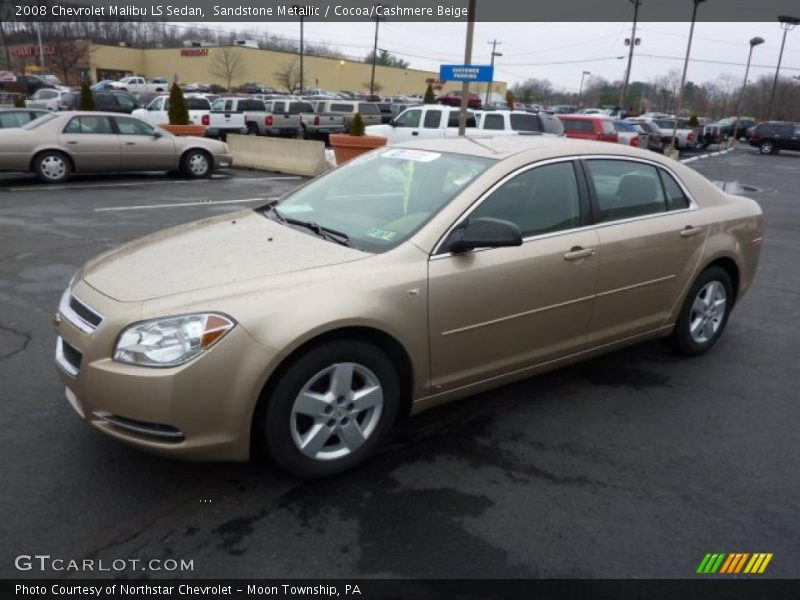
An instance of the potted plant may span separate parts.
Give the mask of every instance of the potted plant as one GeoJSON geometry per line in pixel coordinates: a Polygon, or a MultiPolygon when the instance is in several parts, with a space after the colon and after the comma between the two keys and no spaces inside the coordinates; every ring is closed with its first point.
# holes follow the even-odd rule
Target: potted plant
{"type": "Polygon", "coordinates": [[[161,126],[174,135],[185,136],[202,136],[205,132],[207,126],[194,124],[190,120],[188,110],[183,93],[177,82],[173,82],[170,92],[168,115],[170,123],[161,126]]]}
{"type": "Polygon", "coordinates": [[[365,127],[362,116],[358,113],[356,113],[350,126],[349,134],[332,134],[329,136],[336,158],[337,164],[340,165],[362,154],[384,145],[387,143],[387,138],[380,136],[365,135],[365,127]]]}

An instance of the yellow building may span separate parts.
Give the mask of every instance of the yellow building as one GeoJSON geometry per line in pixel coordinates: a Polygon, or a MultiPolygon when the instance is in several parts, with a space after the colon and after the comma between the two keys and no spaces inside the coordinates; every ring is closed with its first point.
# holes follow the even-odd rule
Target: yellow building
{"type": "MultiPolygon", "coordinates": [[[[240,46],[143,49],[92,44],[89,54],[90,77],[95,81],[120,78],[129,75],[142,75],[149,78],[156,77],[177,78],[180,83],[202,82],[227,87],[227,78],[220,71],[219,64],[225,62],[224,57],[227,52],[229,65],[235,56],[240,65],[231,81],[232,88],[251,81],[263,83],[276,89],[285,89],[276,78],[276,71],[295,65],[299,68],[299,54],[294,54],[240,46]]],[[[319,88],[331,91],[348,90],[359,92],[368,90],[372,65],[368,63],[306,55],[304,59],[304,78],[306,87],[319,88]]],[[[438,80],[438,73],[414,69],[403,69],[377,65],[375,77],[376,85],[382,95],[411,94],[423,94],[429,82],[438,80]]],[[[462,89],[460,82],[445,82],[440,93],[462,89]]],[[[505,94],[506,82],[493,82],[493,91],[505,94]]],[[[486,84],[471,84],[471,91],[479,93],[485,92],[486,84]]]]}

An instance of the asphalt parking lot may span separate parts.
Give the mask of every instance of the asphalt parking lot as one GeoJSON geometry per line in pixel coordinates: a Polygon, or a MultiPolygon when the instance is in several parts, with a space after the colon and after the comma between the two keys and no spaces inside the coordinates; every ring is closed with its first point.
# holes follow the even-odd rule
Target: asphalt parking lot
{"type": "MultiPolygon", "coordinates": [[[[691,163],[710,179],[749,185],[764,209],[766,232],[761,265],[753,289],[735,310],[721,342],[706,356],[688,360],[674,357],[658,342],[651,342],[442,407],[404,423],[388,447],[361,469],[331,480],[302,484],[260,461],[241,464],[182,463],[144,454],[104,437],[83,423],[68,405],[54,367],[51,319],[66,281],[84,260],[119,243],[171,225],[255,205],[300,183],[300,178],[241,171],[199,183],[144,174],[85,178],[60,186],[44,186],[27,177],[0,175],[0,409],[2,458],[0,577],[37,576],[14,570],[14,556],[39,553],[68,559],[171,558],[194,560],[194,571],[164,575],[203,577],[691,577],[706,552],[774,552],[766,577],[797,577],[800,554],[800,411],[798,407],[800,319],[800,153],[762,157],[752,148],[691,163]]],[[[120,575],[158,577],[160,573],[125,573],[120,575]]]]}

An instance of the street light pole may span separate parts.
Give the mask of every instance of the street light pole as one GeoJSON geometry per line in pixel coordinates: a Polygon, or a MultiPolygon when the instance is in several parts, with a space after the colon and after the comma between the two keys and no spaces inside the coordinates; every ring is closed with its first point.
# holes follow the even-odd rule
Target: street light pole
{"type": "Polygon", "coordinates": [[[733,138],[734,144],[738,139],[738,132],[740,116],[741,101],[746,89],[749,73],[753,50],[755,46],[763,44],[766,41],[760,37],[752,37],[749,42],[750,47],[742,89],[737,99],[735,113],[736,120],[734,126],[733,138]]]}
{"type": "Polygon", "coordinates": [[[641,2],[641,0],[628,0],[634,4],[634,15],[632,31],[630,42],[630,47],[626,71],[619,102],[620,110],[623,110],[628,88],[636,38],[636,31],[638,19],[638,13],[641,2]]]}
{"type": "Polygon", "coordinates": [[[584,79],[586,75],[591,75],[591,72],[585,71],[582,72],[582,73],[580,85],[579,90],[579,96],[578,101],[579,107],[582,107],[582,91],[584,83],[584,79]]]}
{"type": "Polygon", "coordinates": [[[773,108],[782,60],[787,36],[788,32],[800,23],[800,18],[782,15],[778,17],[778,19],[784,32],[777,66],[771,93],[767,116],[767,121],[771,120],[773,108]]]}
{"type": "MultiPolygon", "coordinates": [[[[492,44],[491,62],[491,66],[494,67],[494,61],[496,56],[502,56],[502,53],[496,52],[496,46],[501,43],[496,39],[488,43],[492,44]]],[[[493,81],[491,81],[487,84],[487,88],[485,100],[485,104],[489,104],[492,86],[493,81]]]]}
{"type": "Polygon", "coordinates": [[[300,93],[302,96],[305,92],[304,85],[304,15],[300,6],[296,4],[291,6],[300,17],[300,70],[299,74],[300,84],[300,93]]]}
{"type": "MultiPolygon", "coordinates": [[[[471,64],[472,58],[472,50],[474,34],[476,0],[469,0],[467,30],[465,43],[464,64],[467,65],[471,64]]],[[[462,81],[461,102],[459,120],[459,127],[458,136],[465,136],[469,95],[469,81],[462,81]]]]}
{"type": "Polygon", "coordinates": [[[693,0],[693,10],[688,42],[678,99],[677,108],[675,115],[674,124],[669,147],[671,152],[675,152],[675,141],[677,133],[678,123],[682,106],[685,85],[694,31],[696,21],[696,17],[699,4],[708,0],[693,0]]]}
{"type": "Polygon", "coordinates": [[[374,18],[375,22],[375,28],[374,43],[372,63],[370,85],[370,95],[374,94],[375,75],[378,46],[378,38],[379,24],[381,17],[376,13],[374,18]]]}

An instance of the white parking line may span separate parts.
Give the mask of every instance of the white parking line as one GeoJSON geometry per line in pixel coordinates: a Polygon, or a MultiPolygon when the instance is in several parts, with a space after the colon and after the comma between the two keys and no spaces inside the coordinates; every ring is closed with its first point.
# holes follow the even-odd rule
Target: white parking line
{"type": "Polygon", "coordinates": [[[126,211],[165,208],[176,208],[194,206],[204,206],[224,204],[250,203],[253,202],[265,202],[274,199],[273,197],[254,197],[249,198],[230,200],[224,200],[214,201],[210,200],[193,202],[147,205],[140,205],[117,207],[111,207],[95,208],[93,212],[126,211]]]}
{"type": "Polygon", "coordinates": [[[34,185],[22,187],[16,187],[6,188],[6,191],[15,192],[32,192],[52,190],[82,190],[98,188],[134,187],[138,186],[178,184],[207,183],[210,181],[245,181],[243,182],[274,180],[292,180],[303,179],[299,176],[272,176],[270,177],[248,178],[231,178],[183,180],[171,181],[167,180],[153,181],[131,182],[97,184],[81,185],[48,185],[42,186],[34,185]]]}

